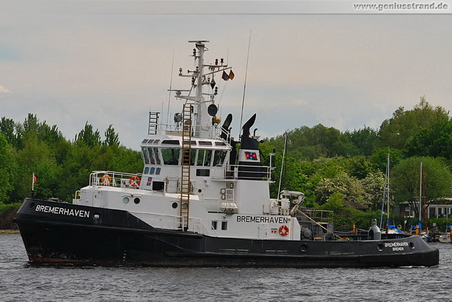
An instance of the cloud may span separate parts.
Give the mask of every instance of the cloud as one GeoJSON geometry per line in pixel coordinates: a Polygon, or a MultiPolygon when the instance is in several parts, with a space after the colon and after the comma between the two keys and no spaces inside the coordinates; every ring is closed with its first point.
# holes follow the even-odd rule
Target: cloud
{"type": "Polygon", "coordinates": [[[11,91],[3,86],[1,84],[0,86],[0,93],[11,93],[11,91]]]}

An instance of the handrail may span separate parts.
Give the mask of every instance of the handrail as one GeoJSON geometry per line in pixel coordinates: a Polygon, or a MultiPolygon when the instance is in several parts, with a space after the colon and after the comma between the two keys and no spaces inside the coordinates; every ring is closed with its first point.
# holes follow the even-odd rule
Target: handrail
{"type": "Polygon", "coordinates": [[[89,182],[89,186],[104,186],[126,188],[130,188],[139,189],[140,185],[142,173],[131,173],[112,171],[93,171],[90,175],[89,182]]]}

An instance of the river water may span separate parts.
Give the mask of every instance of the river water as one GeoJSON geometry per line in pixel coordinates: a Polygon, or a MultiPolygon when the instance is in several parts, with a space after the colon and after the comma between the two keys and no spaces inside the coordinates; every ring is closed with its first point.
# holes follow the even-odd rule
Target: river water
{"type": "Polygon", "coordinates": [[[19,234],[0,234],[0,301],[103,301],[107,302],[120,301],[258,301],[446,301],[452,301],[451,259],[452,244],[430,243],[440,249],[440,262],[439,267],[358,269],[282,269],[195,268],[127,268],[89,267],[85,268],[69,267],[35,267],[28,264],[25,250],[19,234]]]}

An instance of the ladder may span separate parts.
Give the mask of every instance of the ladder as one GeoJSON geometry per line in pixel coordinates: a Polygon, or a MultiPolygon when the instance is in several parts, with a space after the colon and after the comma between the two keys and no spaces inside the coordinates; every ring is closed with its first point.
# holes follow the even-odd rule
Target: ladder
{"type": "Polygon", "coordinates": [[[159,116],[159,112],[149,112],[149,116],[148,131],[148,135],[156,135],[157,133],[158,120],[159,116]]]}
{"type": "Polygon", "coordinates": [[[183,107],[182,118],[182,153],[181,176],[181,183],[180,206],[180,227],[182,231],[186,231],[188,229],[189,211],[190,188],[191,186],[190,182],[191,156],[192,119],[193,107],[191,104],[184,103],[183,107]]]}

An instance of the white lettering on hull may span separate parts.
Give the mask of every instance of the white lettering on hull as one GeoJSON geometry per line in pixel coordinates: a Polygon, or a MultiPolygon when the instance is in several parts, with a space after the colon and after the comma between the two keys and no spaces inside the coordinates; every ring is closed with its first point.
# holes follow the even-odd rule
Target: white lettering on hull
{"type": "Polygon", "coordinates": [[[90,216],[90,211],[76,209],[72,209],[54,206],[37,205],[35,209],[36,212],[40,212],[49,213],[57,215],[74,216],[72,217],[89,218],[90,216]]]}
{"type": "Polygon", "coordinates": [[[280,217],[270,216],[260,216],[242,215],[238,215],[237,218],[237,222],[244,222],[265,223],[274,223],[285,224],[289,223],[289,219],[288,217],[284,217],[278,216],[280,217]]]}
{"type": "Polygon", "coordinates": [[[404,251],[406,246],[410,245],[407,243],[409,242],[388,242],[390,243],[385,243],[385,248],[392,248],[392,251],[398,252],[399,251],[404,251]]]}

